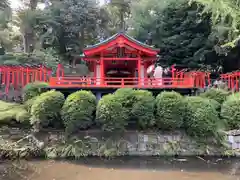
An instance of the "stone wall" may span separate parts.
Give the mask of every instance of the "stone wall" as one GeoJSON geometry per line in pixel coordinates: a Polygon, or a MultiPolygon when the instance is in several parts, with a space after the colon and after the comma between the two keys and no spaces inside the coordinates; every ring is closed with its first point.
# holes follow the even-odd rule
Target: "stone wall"
{"type": "MultiPolygon", "coordinates": [[[[177,155],[184,156],[208,155],[212,156],[225,155],[226,151],[230,151],[234,149],[234,152],[239,152],[240,147],[236,147],[230,146],[235,143],[229,143],[229,149],[222,148],[218,147],[211,141],[203,143],[198,143],[181,132],[163,133],[165,132],[140,132],[130,131],[120,134],[114,133],[110,133],[99,131],[82,131],[77,135],[76,139],[81,139],[88,146],[87,155],[93,155],[98,156],[102,147],[105,147],[105,150],[113,150],[117,151],[117,155],[144,156],[162,155],[167,156],[177,155]]],[[[45,146],[49,148],[56,146],[61,143],[62,144],[65,140],[64,136],[64,132],[60,131],[49,131],[40,133],[34,135],[40,141],[44,142],[45,146]]],[[[0,144],[8,142],[15,142],[27,135],[30,132],[17,129],[2,128],[0,131],[0,144]]],[[[240,135],[236,135],[233,141],[237,141],[240,139],[240,135]]],[[[23,145],[29,143],[26,141],[22,141],[23,145]]]]}
{"type": "Polygon", "coordinates": [[[240,130],[233,130],[228,132],[227,131],[228,138],[228,142],[231,148],[231,149],[236,150],[238,150],[239,152],[240,148],[240,130]]]}

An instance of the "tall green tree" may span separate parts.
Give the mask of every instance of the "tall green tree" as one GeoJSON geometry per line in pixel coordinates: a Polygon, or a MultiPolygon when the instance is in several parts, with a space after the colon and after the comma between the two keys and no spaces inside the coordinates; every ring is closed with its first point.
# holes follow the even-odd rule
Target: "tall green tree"
{"type": "Polygon", "coordinates": [[[36,40],[36,35],[35,28],[38,24],[38,19],[41,13],[40,10],[37,10],[37,6],[40,1],[41,0],[22,0],[23,5],[24,3],[24,8],[19,10],[18,9],[17,15],[15,18],[15,25],[17,25],[19,27],[22,34],[22,39],[25,53],[30,53],[34,51],[36,44],[37,38],[36,40]]]}
{"type": "Polygon", "coordinates": [[[4,0],[0,2],[0,54],[4,54],[6,50],[10,50],[12,47],[12,34],[11,30],[12,30],[9,24],[11,20],[12,14],[12,13],[11,9],[9,5],[9,1],[8,0],[4,0]]]}
{"type": "Polygon", "coordinates": [[[205,13],[210,14],[211,18],[213,32],[215,33],[218,38],[220,44],[222,45],[234,47],[237,43],[236,43],[240,38],[240,10],[239,12],[240,6],[240,1],[238,0],[190,0],[190,3],[195,2],[204,7],[202,13],[205,13]]]}
{"type": "Polygon", "coordinates": [[[52,3],[42,11],[41,17],[38,24],[38,35],[41,42],[43,48],[54,48],[58,53],[66,58],[66,56],[75,54],[79,54],[83,48],[87,45],[94,44],[99,40],[99,36],[101,29],[105,27],[106,22],[104,22],[103,13],[98,5],[96,0],[80,0],[82,1],[74,0],[65,0],[61,1],[52,1],[52,3]]]}
{"type": "Polygon", "coordinates": [[[193,68],[199,68],[206,65],[206,55],[212,52],[214,43],[209,40],[209,36],[211,32],[210,20],[208,16],[201,16],[199,13],[199,9],[196,4],[189,5],[187,1],[180,3],[171,3],[163,12],[164,15],[157,24],[160,28],[158,30],[160,34],[157,33],[153,35],[153,39],[159,39],[160,41],[159,47],[162,49],[161,53],[162,57],[162,61],[169,65],[174,64],[178,64],[193,68]]]}
{"type": "Polygon", "coordinates": [[[130,3],[131,5],[131,0],[110,0],[109,2],[110,10],[115,12],[117,15],[119,19],[119,30],[124,31],[125,31],[127,27],[126,26],[125,20],[130,16],[131,12],[130,3]]]}
{"type": "Polygon", "coordinates": [[[133,4],[132,17],[132,29],[130,32],[138,39],[143,42],[150,38],[153,45],[158,46],[161,50],[160,54],[161,58],[159,62],[162,65],[168,65],[177,64],[192,68],[200,68],[208,64],[214,66],[219,66],[214,49],[215,38],[210,39],[210,35],[212,31],[210,17],[207,15],[200,15],[201,8],[194,4],[189,5],[188,0],[170,1],[152,0],[150,4],[148,0],[140,0],[140,3],[133,4]],[[207,60],[211,58],[211,62],[207,60]]]}
{"type": "Polygon", "coordinates": [[[239,49],[240,43],[240,1],[238,0],[217,0],[219,1],[213,0],[192,0],[189,2],[197,2],[199,5],[204,7],[202,10],[202,14],[206,14],[210,15],[211,19],[212,31],[211,35],[215,40],[217,45],[215,49],[218,54],[219,61],[221,61],[223,65],[225,72],[236,70],[240,68],[240,61],[239,63],[240,53],[239,49]]]}

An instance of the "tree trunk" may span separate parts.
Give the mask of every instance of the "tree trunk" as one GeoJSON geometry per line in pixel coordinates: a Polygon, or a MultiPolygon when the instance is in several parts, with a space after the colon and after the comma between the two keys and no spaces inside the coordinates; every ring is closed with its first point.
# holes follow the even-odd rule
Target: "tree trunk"
{"type": "Polygon", "coordinates": [[[33,52],[33,51],[35,47],[35,42],[34,35],[33,31],[32,33],[29,33],[25,32],[23,36],[23,40],[24,50],[25,53],[29,53],[33,52]]]}
{"type": "MultiPolygon", "coordinates": [[[[35,35],[34,30],[33,28],[35,27],[27,27],[24,33],[23,34],[23,38],[24,52],[26,53],[30,53],[34,51],[36,41],[35,43],[35,35]]],[[[40,0],[30,0],[29,7],[32,11],[35,11],[37,7],[38,1],[40,0]]]]}
{"type": "Polygon", "coordinates": [[[121,32],[125,32],[125,27],[124,14],[124,10],[122,7],[120,10],[120,28],[121,32]]]}

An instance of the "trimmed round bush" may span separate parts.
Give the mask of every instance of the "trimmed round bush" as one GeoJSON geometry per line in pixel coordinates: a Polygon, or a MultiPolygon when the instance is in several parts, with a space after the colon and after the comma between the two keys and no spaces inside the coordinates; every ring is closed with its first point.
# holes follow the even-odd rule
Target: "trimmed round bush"
{"type": "Polygon", "coordinates": [[[124,107],[129,111],[129,115],[130,117],[130,112],[134,102],[136,101],[135,92],[133,89],[129,88],[121,88],[123,89],[118,89],[114,94],[118,100],[122,105],[124,107]]]}
{"type": "Polygon", "coordinates": [[[231,95],[230,96],[226,98],[228,99],[222,104],[221,112],[221,116],[222,120],[226,121],[228,125],[228,128],[233,130],[234,129],[239,129],[240,127],[240,97],[239,93],[231,95]]]}
{"type": "Polygon", "coordinates": [[[94,114],[94,113],[96,109],[96,98],[92,92],[88,91],[78,91],[68,96],[62,108],[61,112],[61,116],[63,120],[63,122],[66,128],[66,132],[68,133],[72,133],[79,129],[85,129],[89,127],[89,126],[93,124],[94,114]]]}
{"type": "Polygon", "coordinates": [[[173,130],[178,129],[183,126],[183,122],[182,109],[181,109],[183,97],[178,93],[176,92],[163,92],[157,96],[156,99],[156,124],[158,128],[165,130],[173,130]]]}
{"type": "Polygon", "coordinates": [[[128,111],[122,106],[122,102],[115,96],[116,95],[110,94],[102,97],[97,106],[96,117],[97,122],[99,123],[104,131],[123,131],[128,123],[128,116],[129,118],[128,111]]]}
{"type": "Polygon", "coordinates": [[[212,88],[210,89],[205,92],[199,95],[202,96],[200,97],[212,99],[216,101],[221,104],[226,100],[226,98],[229,94],[229,92],[225,90],[216,88],[212,88]]]}
{"type": "Polygon", "coordinates": [[[146,128],[154,125],[155,121],[154,111],[155,107],[155,99],[152,94],[151,92],[144,90],[135,90],[134,93],[134,99],[135,97],[131,110],[131,115],[130,113],[131,119],[138,121],[137,122],[138,127],[143,128],[141,129],[146,129],[146,128]]]}
{"type": "Polygon", "coordinates": [[[194,137],[201,138],[211,137],[215,135],[218,131],[218,127],[223,124],[222,123],[219,118],[217,110],[215,108],[210,100],[205,98],[197,97],[188,97],[184,98],[183,108],[184,114],[184,124],[187,134],[194,137]]]}
{"type": "Polygon", "coordinates": [[[121,105],[123,107],[126,114],[125,115],[129,124],[136,126],[142,129],[145,129],[150,126],[154,125],[155,121],[154,113],[155,99],[152,94],[151,92],[143,90],[134,90],[130,88],[121,88],[123,89],[118,89],[114,94],[115,98],[121,105]]]}
{"type": "Polygon", "coordinates": [[[42,89],[48,87],[48,83],[44,82],[32,82],[34,83],[30,83],[26,85],[23,89],[23,100],[26,101],[35,97],[41,94],[47,90],[42,89]]]}
{"type": "Polygon", "coordinates": [[[218,111],[216,112],[220,112],[221,110],[221,104],[215,100],[213,99],[209,99],[209,100],[214,108],[218,111]]]}
{"type": "Polygon", "coordinates": [[[60,112],[65,100],[64,96],[61,92],[53,90],[46,92],[37,97],[33,104],[31,108],[31,124],[33,125],[38,124],[36,125],[40,125],[40,127],[46,127],[50,125],[58,124],[58,121],[61,121],[60,116],[60,112]]]}
{"type": "Polygon", "coordinates": [[[27,112],[31,113],[31,108],[35,100],[36,100],[38,96],[34,97],[33,98],[28,100],[25,102],[24,101],[24,106],[27,111],[27,112]]]}

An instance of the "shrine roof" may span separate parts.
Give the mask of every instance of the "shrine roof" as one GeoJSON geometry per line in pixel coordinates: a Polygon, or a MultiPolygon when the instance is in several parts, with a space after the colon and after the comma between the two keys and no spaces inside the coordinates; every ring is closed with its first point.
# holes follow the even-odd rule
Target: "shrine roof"
{"type": "Polygon", "coordinates": [[[95,50],[102,47],[106,46],[112,42],[113,42],[122,37],[122,38],[128,42],[132,43],[131,44],[130,46],[134,44],[138,47],[140,47],[148,51],[155,52],[154,54],[156,54],[161,50],[159,49],[158,49],[146,44],[139,41],[124,33],[117,33],[103,41],[91,46],[86,47],[84,50],[84,54],[88,54],[86,53],[92,50],[95,50]]]}

